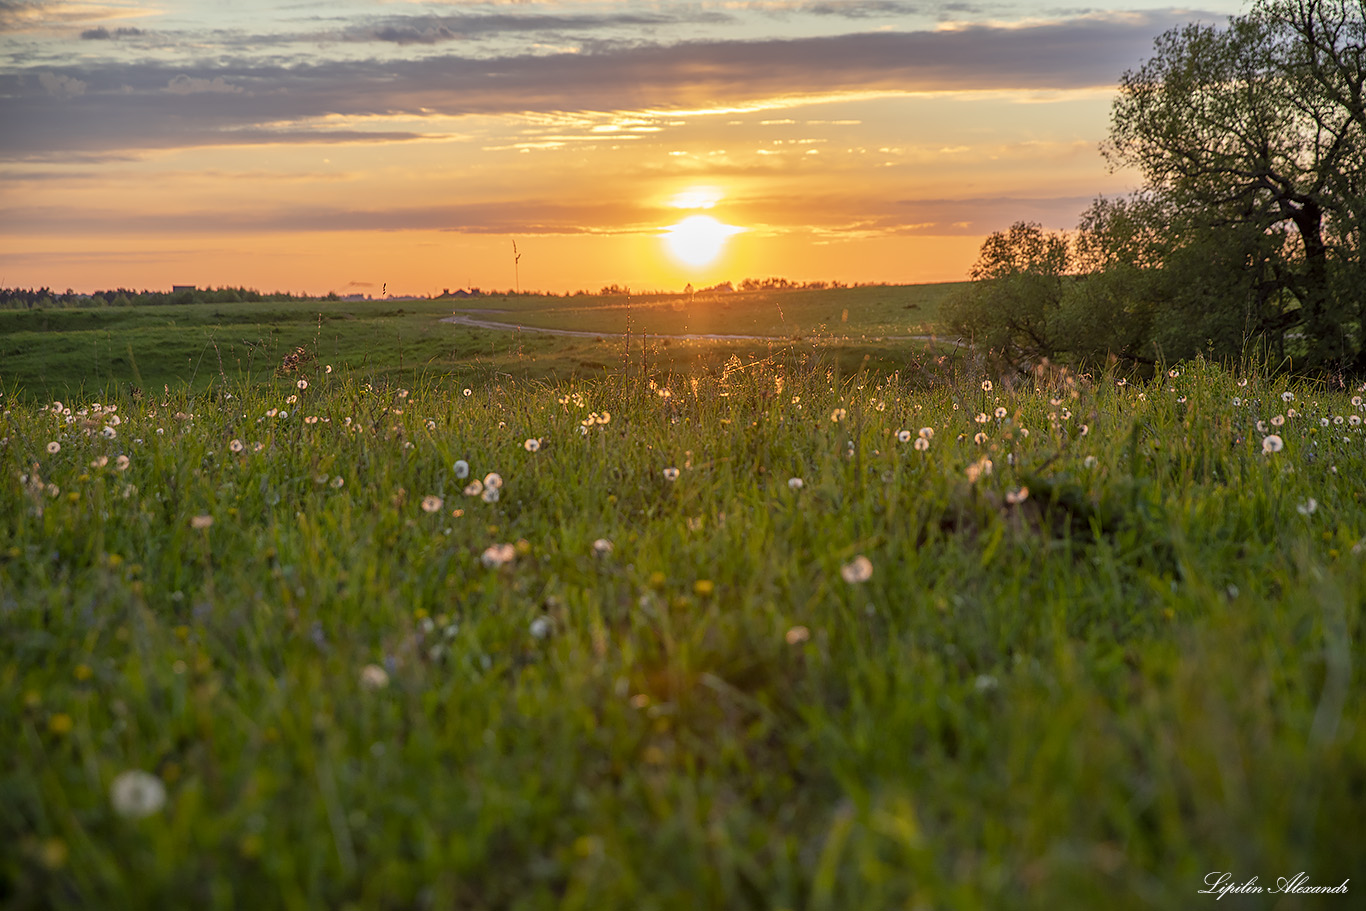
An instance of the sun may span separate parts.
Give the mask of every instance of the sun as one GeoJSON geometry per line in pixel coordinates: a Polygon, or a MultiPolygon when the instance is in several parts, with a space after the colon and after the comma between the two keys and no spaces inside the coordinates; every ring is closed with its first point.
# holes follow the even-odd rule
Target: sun
{"type": "Polygon", "coordinates": [[[692,215],[665,229],[663,239],[672,256],[683,264],[693,267],[703,267],[717,259],[730,237],[744,229],[722,223],[708,215],[692,215]]]}

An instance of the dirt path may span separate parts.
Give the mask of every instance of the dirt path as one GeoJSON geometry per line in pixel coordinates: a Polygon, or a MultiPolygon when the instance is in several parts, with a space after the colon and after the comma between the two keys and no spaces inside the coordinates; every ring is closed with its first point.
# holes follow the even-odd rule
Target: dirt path
{"type": "MultiPolygon", "coordinates": [[[[480,318],[468,312],[456,312],[440,321],[454,324],[497,331],[512,331],[540,333],[564,337],[597,338],[623,338],[624,332],[601,332],[528,326],[480,318]]],[[[794,340],[788,336],[725,334],[660,334],[650,333],[649,338],[679,341],[766,341],[789,342],[794,340]]],[[[939,341],[956,346],[964,343],[959,339],[940,338],[934,335],[888,335],[865,339],[872,341],[913,341],[932,342],[939,341]]]]}

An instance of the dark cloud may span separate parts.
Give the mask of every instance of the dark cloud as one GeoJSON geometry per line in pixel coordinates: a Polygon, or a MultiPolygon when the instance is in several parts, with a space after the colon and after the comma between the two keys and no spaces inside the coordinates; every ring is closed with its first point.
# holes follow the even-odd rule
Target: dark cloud
{"type": "Polygon", "coordinates": [[[1022,27],[969,26],[947,31],[884,32],[792,39],[705,41],[602,48],[589,53],[474,58],[454,55],[293,65],[251,62],[182,66],[153,62],[105,63],[0,74],[0,157],[37,157],[54,152],[83,152],[237,142],[243,135],[280,136],[282,140],[323,141],[318,132],[261,133],[261,124],[287,124],[329,115],[464,114],[688,108],[737,104],[778,95],[870,90],[908,91],[1080,88],[1113,85],[1122,70],[1148,56],[1153,36],[1188,16],[1147,14],[1110,18],[1093,17],[1022,27]]]}
{"type": "Polygon", "coordinates": [[[125,27],[118,28],[112,31],[102,26],[82,31],[80,37],[84,40],[108,40],[118,38],[135,37],[144,35],[143,30],[137,28],[125,27]]]}
{"type": "Polygon", "coordinates": [[[687,23],[731,21],[728,15],[707,11],[687,10],[677,14],[623,12],[605,15],[500,14],[496,13],[474,14],[382,17],[343,29],[337,37],[346,42],[382,42],[402,45],[415,44],[429,45],[470,38],[535,33],[584,33],[597,34],[621,28],[633,29],[650,28],[687,23]]]}

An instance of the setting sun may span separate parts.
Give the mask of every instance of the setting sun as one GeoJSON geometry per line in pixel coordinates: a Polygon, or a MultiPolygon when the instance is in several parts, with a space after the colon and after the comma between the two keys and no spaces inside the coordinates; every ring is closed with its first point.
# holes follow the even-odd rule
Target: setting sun
{"type": "Polygon", "coordinates": [[[729,238],[745,229],[720,223],[714,217],[703,215],[693,215],[666,229],[663,238],[672,256],[685,265],[699,267],[712,263],[720,254],[729,238]]]}

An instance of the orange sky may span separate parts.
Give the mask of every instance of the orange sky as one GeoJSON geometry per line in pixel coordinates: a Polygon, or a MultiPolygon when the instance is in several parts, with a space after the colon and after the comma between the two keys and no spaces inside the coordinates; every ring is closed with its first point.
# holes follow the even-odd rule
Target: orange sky
{"type": "Polygon", "coordinates": [[[1068,228],[1095,195],[1129,190],[1132,176],[1109,173],[1096,147],[1106,131],[1113,85],[1123,69],[1141,64],[1157,34],[1183,21],[1218,21],[1241,5],[1217,0],[1197,12],[1107,1],[1081,11],[1017,2],[975,4],[888,1],[437,3],[357,0],[313,6],[249,2],[89,3],[21,0],[0,5],[0,286],[98,288],[233,285],[318,293],[435,293],[460,287],[570,291],[617,284],[648,291],[770,275],[803,280],[909,282],[963,279],[984,235],[1022,218],[1068,228]]]}

